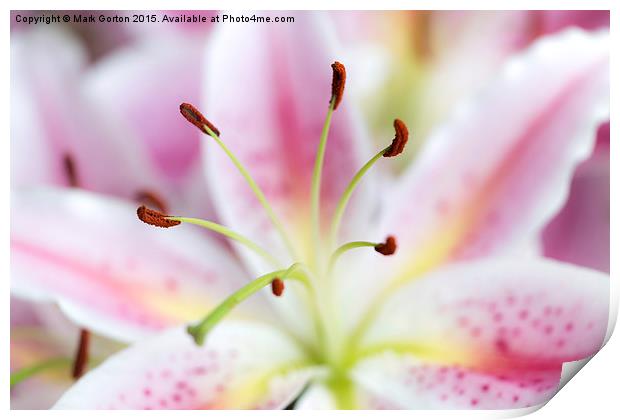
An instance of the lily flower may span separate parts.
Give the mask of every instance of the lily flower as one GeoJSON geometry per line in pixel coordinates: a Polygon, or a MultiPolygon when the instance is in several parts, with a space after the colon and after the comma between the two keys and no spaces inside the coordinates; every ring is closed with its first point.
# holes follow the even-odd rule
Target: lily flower
{"type": "MultiPolygon", "coordinates": [[[[202,172],[197,132],[178,121],[173,112],[181,98],[197,99],[200,84],[201,62],[194,52],[200,42],[197,38],[170,34],[163,40],[154,34],[124,45],[92,62],[93,49],[67,28],[38,28],[13,31],[11,39],[11,162],[11,183],[14,190],[45,186],[56,186],[70,191],[78,188],[151,205],[170,206],[169,210],[186,211],[206,217],[212,214],[202,172]],[[160,100],[148,108],[155,119],[148,121],[130,111],[146,106],[156,90],[160,100]],[[178,79],[174,86],[162,87],[163,81],[178,79]]],[[[11,314],[12,374],[22,378],[35,367],[47,366],[46,373],[11,386],[12,404],[18,408],[49,408],[57,396],[73,382],[69,360],[82,346],[82,333],[74,326],[48,321],[59,317],[49,305],[30,300],[18,304],[37,316],[37,324],[25,326],[11,314]]],[[[119,345],[93,334],[91,350],[98,360],[109,354],[104,348],[119,349],[119,345]]]]}
{"type": "Polygon", "coordinates": [[[607,274],[538,257],[536,243],[541,230],[562,205],[575,166],[591,153],[596,126],[608,116],[608,37],[573,30],[538,42],[512,60],[482,96],[455,114],[430,138],[411,169],[397,179],[377,172],[404,148],[408,135],[405,122],[394,120],[395,138],[373,154],[354,110],[343,94],[347,73],[355,78],[355,68],[333,63],[330,99],[328,67],[336,57],[329,49],[329,27],[315,15],[305,15],[294,25],[223,26],[208,47],[204,114],[185,103],[180,112],[206,136],[206,178],[222,225],[209,220],[177,216],[140,206],[137,216],[158,229],[136,223],[132,204],[82,191],[17,191],[13,197],[12,240],[13,289],[26,296],[56,300],[71,318],[101,333],[127,340],[140,340],[83,376],[56,404],[56,408],[283,408],[294,401],[295,408],[510,408],[531,406],[547,401],[557,389],[564,362],[584,359],[602,346],[608,321],[609,280],[607,274]],[[231,239],[232,247],[225,247],[185,225],[199,225],[231,239]]]}

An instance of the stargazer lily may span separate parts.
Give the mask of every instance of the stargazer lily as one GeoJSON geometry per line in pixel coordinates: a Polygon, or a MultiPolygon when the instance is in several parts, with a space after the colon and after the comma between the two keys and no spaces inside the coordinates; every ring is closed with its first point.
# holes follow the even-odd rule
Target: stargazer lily
{"type": "Polygon", "coordinates": [[[455,114],[428,142],[411,169],[398,179],[381,177],[381,166],[403,150],[408,134],[404,122],[395,120],[395,139],[373,155],[351,105],[343,97],[345,66],[334,62],[331,100],[327,101],[330,82],[326,70],[334,58],[326,48],[329,29],[310,15],[294,25],[250,25],[221,28],[208,47],[205,115],[189,104],[181,105],[181,114],[209,137],[206,155],[207,180],[221,223],[165,214],[143,206],[137,210],[141,221],[169,229],[150,228],[136,222],[132,205],[85,192],[23,191],[13,196],[12,242],[13,288],[23,295],[56,300],[71,318],[97,332],[129,341],[148,336],[83,376],[59,401],[55,408],[282,408],[296,399],[295,408],[517,408],[546,402],[558,387],[563,362],[582,359],[599,350],[608,327],[608,275],[536,256],[540,231],[563,203],[574,167],[591,153],[596,126],[608,116],[608,48],[606,35],[570,31],[539,41],[511,61],[481,97],[455,114]],[[231,239],[231,248],[193,231],[197,224],[231,239]]]}

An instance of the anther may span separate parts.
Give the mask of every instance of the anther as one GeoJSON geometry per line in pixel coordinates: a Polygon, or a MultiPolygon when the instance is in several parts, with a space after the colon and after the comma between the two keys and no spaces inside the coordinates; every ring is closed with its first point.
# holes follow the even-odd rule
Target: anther
{"type": "Polygon", "coordinates": [[[163,213],[168,213],[168,207],[165,201],[162,197],[155,193],[151,191],[147,190],[140,190],[135,193],[134,197],[137,202],[146,206],[153,207],[159,211],[163,213]]]}
{"type": "Polygon", "coordinates": [[[182,103],[180,106],[180,111],[183,116],[192,124],[198,128],[204,133],[210,135],[204,127],[205,125],[213,132],[219,137],[220,133],[218,129],[210,122],[203,115],[197,108],[192,105],[188,103],[182,103]]]}
{"type": "Polygon", "coordinates": [[[395,119],[394,122],[395,136],[391,144],[382,156],[387,157],[393,157],[398,155],[403,152],[405,146],[408,140],[409,133],[407,128],[404,122],[399,119],[395,119]]]}
{"type": "Polygon", "coordinates": [[[331,99],[334,101],[333,108],[335,111],[339,105],[341,101],[343,96],[346,78],[346,70],[344,65],[337,61],[331,65],[333,70],[332,85],[332,95],[331,99]]]}
{"type": "Polygon", "coordinates": [[[278,297],[282,295],[285,287],[284,283],[281,279],[276,277],[276,279],[275,277],[271,283],[271,286],[272,292],[275,296],[279,296],[278,297]]]}
{"type": "Polygon", "coordinates": [[[65,154],[63,157],[63,166],[68,182],[69,186],[74,187],[78,187],[79,185],[76,167],[75,162],[70,154],[65,154]]]}
{"type": "Polygon", "coordinates": [[[376,251],[383,255],[391,255],[395,253],[397,248],[395,237],[390,235],[386,239],[384,243],[377,244],[374,248],[376,251]]]}
{"type": "Polygon", "coordinates": [[[90,332],[85,329],[81,329],[78,347],[72,369],[72,377],[76,379],[80,378],[84,373],[86,369],[88,362],[89,351],[90,343],[90,332]]]}
{"type": "Polygon", "coordinates": [[[182,222],[168,219],[168,216],[164,214],[154,210],[148,208],[143,205],[138,208],[137,211],[138,218],[145,223],[158,227],[167,228],[178,225],[182,222]]]}

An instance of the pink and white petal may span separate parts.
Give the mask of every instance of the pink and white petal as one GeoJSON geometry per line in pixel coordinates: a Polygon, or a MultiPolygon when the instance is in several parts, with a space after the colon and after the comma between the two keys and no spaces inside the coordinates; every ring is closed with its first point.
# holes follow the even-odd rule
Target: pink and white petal
{"type": "Polygon", "coordinates": [[[577,168],[572,180],[569,197],[563,208],[545,228],[542,235],[545,256],[563,261],[588,267],[609,273],[610,265],[610,169],[609,122],[599,127],[596,148],[591,157],[577,168]]]}
{"type": "Polygon", "coordinates": [[[57,402],[55,409],[174,409],[281,408],[294,398],[311,376],[305,356],[301,350],[282,332],[264,323],[225,321],[214,329],[203,347],[197,346],[183,328],[177,328],[163,332],[152,338],[138,343],[110,358],[99,367],[86,375],[57,402]]]}
{"type": "Polygon", "coordinates": [[[541,370],[527,369],[499,372],[487,372],[456,365],[443,365],[425,361],[411,356],[387,353],[363,360],[353,369],[352,375],[359,387],[358,400],[359,408],[375,409],[508,409],[534,406],[548,401],[557,391],[562,370],[560,365],[541,370]]]}
{"type": "Polygon", "coordinates": [[[332,392],[324,385],[320,383],[313,383],[308,388],[299,398],[294,407],[295,410],[329,410],[338,409],[332,392]]]}
{"type": "Polygon", "coordinates": [[[471,366],[493,370],[523,366],[547,367],[588,357],[599,350],[606,334],[609,317],[609,277],[600,272],[551,260],[533,259],[489,259],[476,262],[455,264],[437,271],[420,280],[398,288],[384,303],[369,328],[362,347],[376,349],[396,347],[444,363],[466,363],[471,366]]]}
{"type": "Polygon", "coordinates": [[[151,167],[143,157],[144,152],[139,145],[127,140],[121,131],[96,110],[91,101],[87,100],[81,88],[81,81],[85,73],[88,58],[80,42],[62,29],[23,31],[12,37],[12,124],[11,142],[12,146],[12,184],[16,186],[39,185],[69,185],[64,160],[67,155],[71,156],[75,164],[79,186],[93,191],[133,198],[141,178],[152,179],[151,167]]]}
{"type": "Polygon", "coordinates": [[[62,171],[60,153],[53,153],[57,159],[49,159],[54,149],[49,137],[49,132],[42,122],[42,116],[45,112],[44,107],[54,101],[55,94],[77,80],[84,69],[86,58],[86,52],[75,38],[65,31],[54,29],[44,32],[40,30],[15,32],[11,38],[11,177],[12,185],[23,185],[47,183],[66,185],[67,181],[62,171]]]}
{"type": "MultiPolygon", "coordinates": [[[[145,225],[136,218],[134,205],[94,194],[75,190],[50,189],[20,190],[12,194],[11,242],[12,292],[16,295],[31,299],[57,302],[71,319],[80,325],[118,340],[133,340],[174,325],[201,317],[222,299],[245,283],[249,278],[228,251],[188,225],[166,230],[145,225]]],[[[260,297],[255,297],[234,313],[238,314],[260,303],[260,297]]],[[[260,313],[268,316],[268,309],[260,313]]]]}
{"type": "Polygon", "coordinates": [[[534,15],[533,20],[538,23],[535,26],[535,30],[540,33],[547,34],[557,32],[569,27],[579,27],[588,30],[595,30],[603,28],[609,28],[610,18],[610,12],[607,10],[550,10],[546,11],[529,11],[530,14],[534,15]]]}
{"type": "Polygon", "coordinates": [[[399,252],[389,264],[399,266],[399,280],[412,279],[448,260],[462,260],[531,248],[531,242],[538,240],[539,232],[561,207],[566,197],[574,168],[592,152],[597,126],[607,119],[609,102],[609,56],[608,36],[603,33],[591,34],[577,30],[571,30],[539,41],[508,63],[497,80],[468,106],[462,108],[428,140],[416,163],[391,193],[383,230],[399,236],[399,252]]]}
{"type": "MultiPolygon", "coordinates": [[[[204,113],[222,133],[221,138],[239,158],[265,192],[268,200],[283,220],[300,252],[304,254],[310,253],[310,186],[315,156],[331,93],[332,64],[342,51],[335,48],[332,31],[325,15],[313,14],[296,15],[296,25],[246,25],[242,27],[222,26],[213,34],[208,46],[204,113]]],[[[207,174],[218,212],[227,225],[261,242],[278,255],[288,255],[255,197],[235,168],[213,142],[206,139],[209,144],[207,148],[207,174]]],[[[364,134],[345,93],[343,102],[334,114],[326,153],[321,200],[323,221],[327,221],[341,193],[352,176],[371,155],[364,134]]],[[[372,209],[368,206],[351,205],[352,213],[347,215],[348,227],[363,220],[372,209]]],[[[365,196],[362,188],[353,199],[360,200],[365,196]]],[[[347,68],[351,79],[355,73],[356,68],[347,68]]]]}
{"type": "Polygon", "coordinates": [[[85,92],[96,104],[101,114],[121,125],[127,136],[144,145],[149,158],[158,170],[162,180],[173,184],[182,181],[200,160],[199,132],[188,125],[178,112],[178,105],[184,101],[197,103],[200,93],[202,68],[201,57],[195,52],[199,46],[195,42],[176,36],[162,38],[157,36],[132,44],[99,62],[89,71],[84,81],[85,92]]]}

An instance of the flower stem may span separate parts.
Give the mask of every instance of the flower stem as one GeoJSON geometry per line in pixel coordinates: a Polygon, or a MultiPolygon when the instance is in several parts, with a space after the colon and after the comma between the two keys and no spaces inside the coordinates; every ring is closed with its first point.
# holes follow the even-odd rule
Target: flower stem
{"type": "Polygon", "coordinates": [[[267,200],[262,190],[255,181],[246,169],[232,152],[219,137],[219,136],[210,129],[207,125],[203,125],[204,128],[229,158],[243,177],[266,212],[271,222],[280,235],[293,259],[298,260],[298,257],[296,251],[283,226],[280,220],[277,216],[267,200]]]}
{"type": "Polygon", "coordinates": [[[244,245],[266,260],[269,263],[274,266],[280,266],[279,262],[268,252],[263,248],[251,240],[244,236],[226,227],[211,221],[195,218],[168,216],[166,219],[178,221],[183,223],[194,224],[221,234],[234,240],[244,245]]]}
{"type": "Polygon", "coordinates": [[[343,193],[337,205],[332,221],[330,233],[330,246],[333,247],[336,242],[338,232],[343,215],[347,205],[355,189],[365,174],[383,155],[389,148],[388,147],[381,150],[366,163],[354,176],[343,193]]]}
{"type": "Polygon", "coordinates": [[[319,252],[321,252],[319,242],[320,244],[320,199],[321,179],[327,141],[329,130],[334,109],[335,99],[336,98],[332,97],[322,131],[317,151],[312,178],[311,193],[311,213],[312,221],[313,243],[315,244],[314,255],[315,262],[320,260],[319,252]]]}

